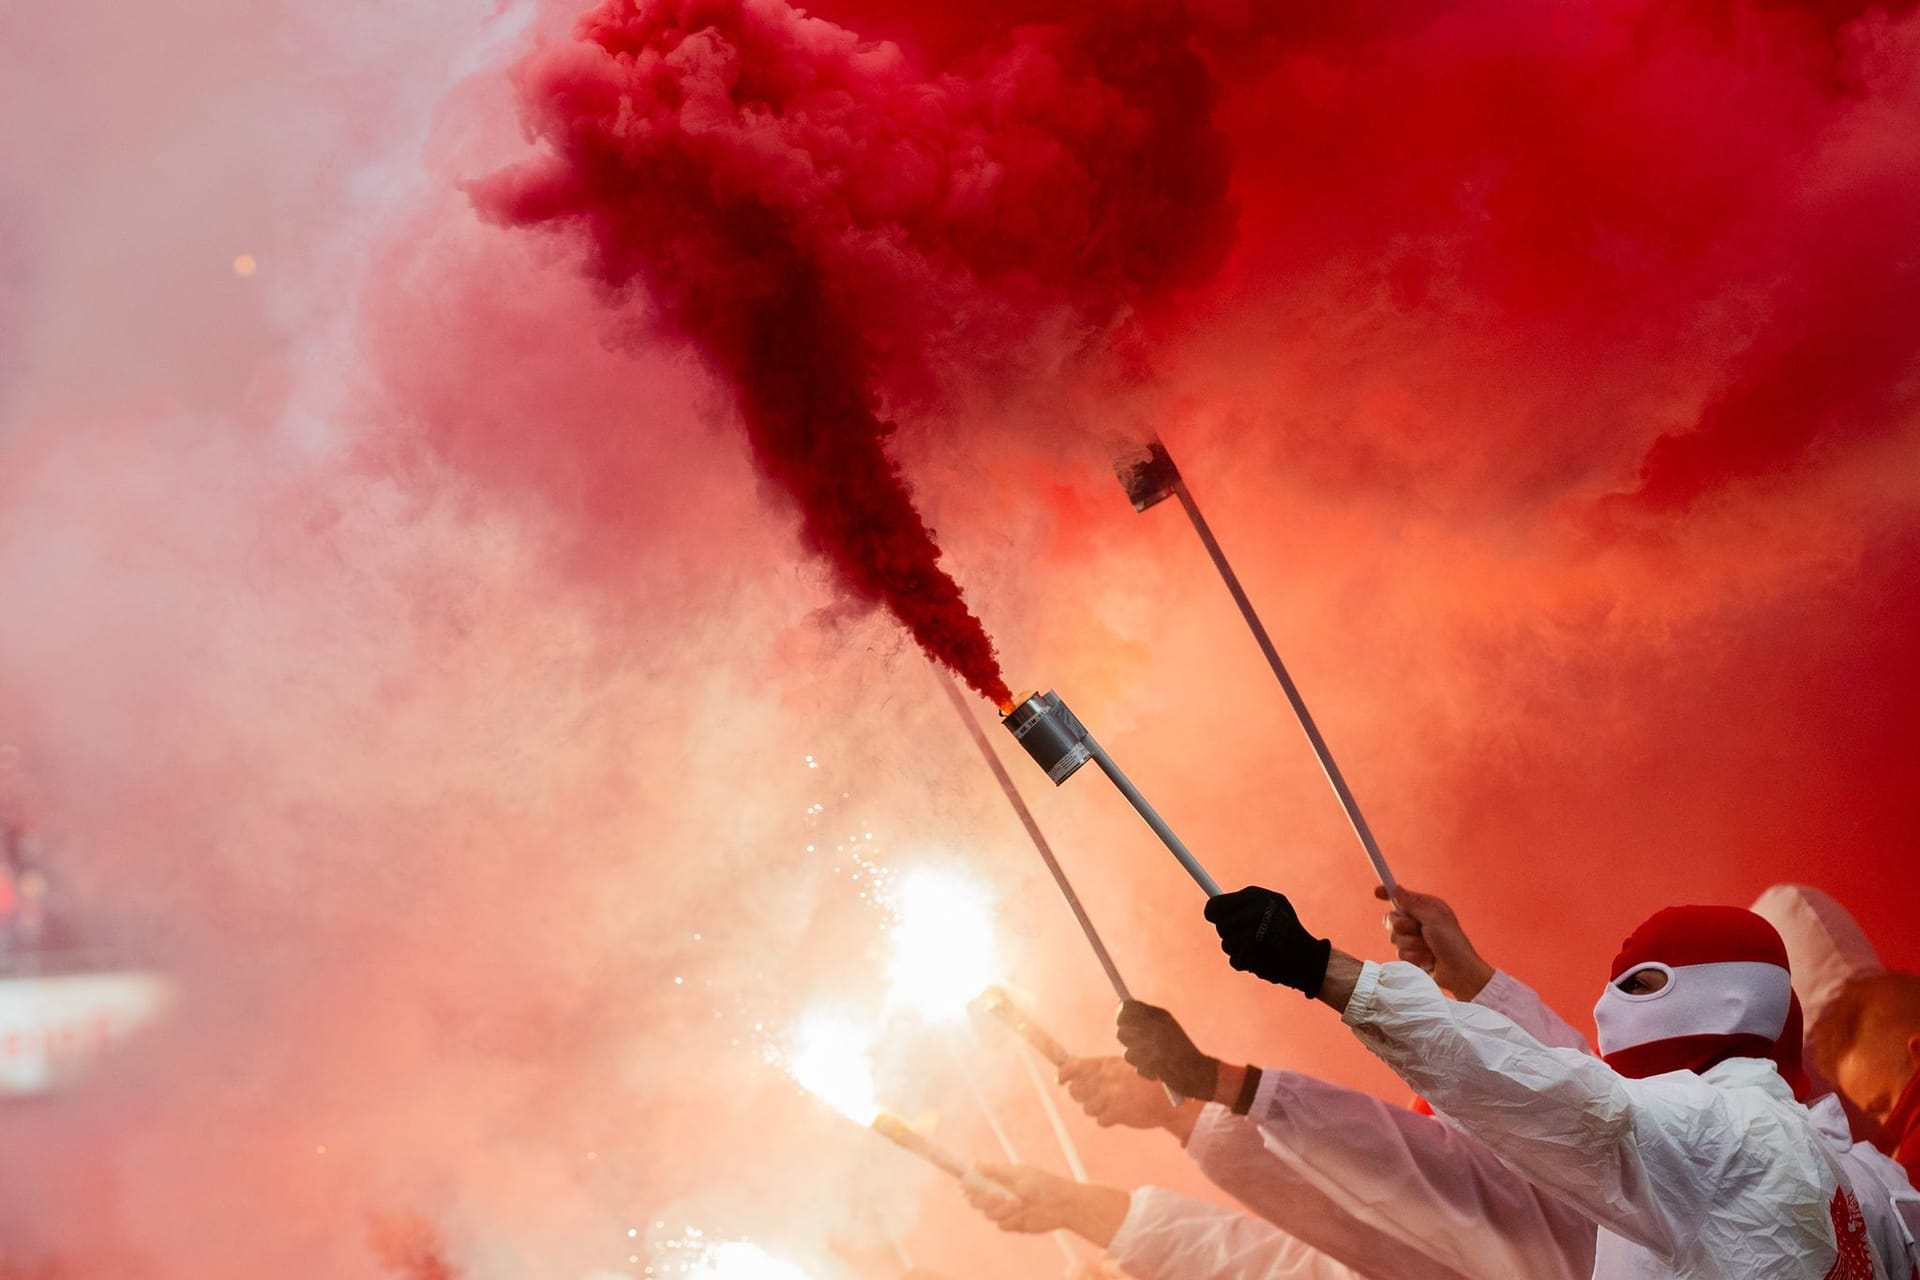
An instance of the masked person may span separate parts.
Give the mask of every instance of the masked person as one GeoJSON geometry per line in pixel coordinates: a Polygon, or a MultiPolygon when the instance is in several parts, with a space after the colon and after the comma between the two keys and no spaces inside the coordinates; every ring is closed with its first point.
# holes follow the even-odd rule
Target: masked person
{"type": "Polygon", "coordinates": [[[1411,963],[1363,963],[1306,930],[1284,895],[1255,887],[1212,898],[1205,909],[1233,966],[1334,1007],[1365,1045],[1416,1090],[1535,1185],[1558,1195],[1597,1225],[1594,1277],[1604,1280],[1864,1280],[1888,1274],[1876,1260],[1858,1204],[1827,1144],[1775,1064],[1792,999],[1785,949],[1773,928],[1750,911],[1717,907],[1674,907],[1652,916],[1623,944],[1595,1010],[1602,1058],[1543,1043],[1496,1010],[1448,1000],[1428,974],[1411,963]]]}
{"type": "MultiPolygon", "coordinates": [[[[1856,1140],[1843,1101],[1817,1073],[1801,1070],[1802,1030],[1798,1003],[1826,1012],[1834,1006],[1851,974],[1882,974],[1871,944],[1850,916],[1829,896],[1800,886],[1776,886],[1763,893],[1753,909],[1775,926],[1788,952],[1795,999],[1774,1055],[1784,1077],[1794,1086],[1856,1196],[1878,1257],[1895,1280],[1920,1279],[1920,1198],[1904,1170],[1868,1143],[1856,1140]]],[[[1402,887],[1387,920],[1389,936],[1401,959],[1425,969],[1457,996],[1470,997],[1478,987],[1492,991],[1505,978],[1478,956],[1446,901],[1402,887]]],[[[1529,988],[1508,978],[1497,1005],[1521,1026],[1547,1043],[1585,1043],[1529,988]]]]}

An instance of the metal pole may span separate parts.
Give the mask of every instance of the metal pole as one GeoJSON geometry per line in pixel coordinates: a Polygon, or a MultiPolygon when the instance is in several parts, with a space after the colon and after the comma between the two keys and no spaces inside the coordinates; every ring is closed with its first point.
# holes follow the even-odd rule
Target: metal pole
{"type": "Polygon", "coordinates": [[[1081,740],[1096,763],[1209,897],[1217,896],[1222,892],[1218,884],[1091,735],[1087,734],[1081,740]]]}
{"type": "Polygon", "coordinates": [[[969,734],[1066,901],[1103,970],[1117,998],[1125,1002],[1131,999],[1130,993],[1110,953],[1032,814],[974,716],[969,702],[951,680],[941,677],[938,681],[959,714],[969,734]]]}
{"type": "Polygon", "coordinates": [[[1378,879],[1392,898],[1397,897],[1398,885],[1362,812],[1311,713],[1238,578],[1182,478],[1173,483],[1174,492],[1234,600],[1288,700],[1378,879]]]}
{"type": "Polygon", "coordinates": [[[1389,898],[1397,898],[1398,887],[1379,846],[1310,711],[1218,541],[1162,442],[1156,439],[1149,443],[1144,457],[1123,459],[1117,473],[1136,510],[1143,512],[1169,495],[1177,498],[1234,601],[1291,706],[1380,883],[1387,889],[1389,898]]]}
{"type": "MultiPolygon", "coordinates": [[[[1089,760],[1094,760],[1209,896],[1219,895],[1219,886],[1054,691],[1036,693],[1007,711],[1001,722],[1058,787],[1089,760]]],[[[1177,1105],[1182,1099],[1170,1086],[1163,1085],[1170,1101],[1177,1105]]]]}

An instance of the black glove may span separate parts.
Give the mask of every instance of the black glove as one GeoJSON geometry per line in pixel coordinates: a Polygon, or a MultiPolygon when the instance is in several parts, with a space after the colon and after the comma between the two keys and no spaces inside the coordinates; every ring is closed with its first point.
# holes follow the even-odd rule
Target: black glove
{"type": "Polygon", "coordinates": [[[1253,974],[1269,982],[1289,986],[1311,998],[1317,994],[1325,978],[1331,951],[1331,941],[1314,937],[1303,927],[1287,897],[1268,889],[1251,887],[1213,897],[1206,903],[1205,916],[1214,925],[1233,968],[1253,974]]]}
{"type": "Polygon", "coordinates": [[[1211,1100],[1216,1092],[1220,1062],[1200,1052],[1168,1010],[1129,999],[1120,1008],[1117,1025],[1118,1037],[1125,1050],[1124,1059],[1144,1077],[1164,1083],[1183,1097],[1211,1100]]]}

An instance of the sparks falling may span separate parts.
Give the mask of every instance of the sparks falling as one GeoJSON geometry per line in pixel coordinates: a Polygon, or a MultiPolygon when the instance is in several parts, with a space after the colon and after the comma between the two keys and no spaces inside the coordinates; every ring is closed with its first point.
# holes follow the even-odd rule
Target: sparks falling
{"type": "Polygon", "coordinates": [[[711,1240],[700,1228],[686,1228],[679,1236],[658,1242],[651,1248],[655,1260],[648,1270],[648,1275],[678,1277],[682,1280],[813,1280],[811,1272],[749,1241],[737,1240],[711,1240]]]}
{"type": "Polygon", "coordinates": [[[770,1254],[759,1246],[749,1242],[729,1241],[706,1246],[685,1272],[689,1280],[812,1280],[811,1274],[797,1265],[770,1254]]]}

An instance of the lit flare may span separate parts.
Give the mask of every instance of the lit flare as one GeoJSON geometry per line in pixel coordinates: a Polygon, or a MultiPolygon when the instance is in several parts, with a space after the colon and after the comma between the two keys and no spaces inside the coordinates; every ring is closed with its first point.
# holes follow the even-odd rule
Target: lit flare
{"type": "Polygon", "coordinates": [[[799,1086],[859,1125],[870,1125],[880,1113],[873,1082],[872,1032],[848,1020],[814,1013],[801,1021],[782,1060],[784,1068],[799,1086]]]}
{"type": "Polygon", "coordinates": [[[887,889],[883,901],[894,919],[889,931],[888,1006],[935,1022],[962,1017],[970,1000],[997,979],[992,900],[984,886],[958,872],[923,867],[906,873],[887,889]]]}

